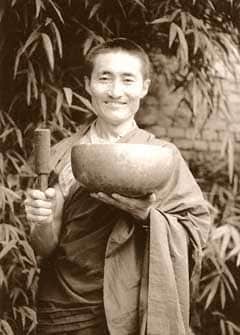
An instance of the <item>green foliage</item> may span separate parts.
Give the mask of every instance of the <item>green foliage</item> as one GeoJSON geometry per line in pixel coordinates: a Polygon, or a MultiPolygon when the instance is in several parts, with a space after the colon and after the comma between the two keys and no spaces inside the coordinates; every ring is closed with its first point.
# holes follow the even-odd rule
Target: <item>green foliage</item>
{"type": "Polygon", "coordinates": [[[225,335],[240,334],[240,328],[239,319],[237,315],[237,307],[239,303],[238,294],[239,285],[240,245],[240,202],[239,189],[240,185],[239,176],[239,172],[235,171],[233,184],[229,182],[227,162],[215,157],[207,161],[195,160],[192,164],[192,169],[194,173],[199,179],[200,185],[205,192],[210,205],[210,209],[213,224],[211,228],[210,238],[204,251],[203,272],[201,280],[200,294],[198,298],[201,318],[202,328],[201,334],[218,334],[225,335]],[[229,306],[234,306],[235,303],[235,311],[229,306]]]}
{"type": "MultiPolygon", "coordinates": [[[[52,131],[52,144],[76,131],[77,125],[94,116],[84,88],[84,79],[83,58],[90,47],[110,37],[121,36],[130,38],[142,45],[152,56],[164,56],[173,60],[174,66],[168,69],[164,68],[164,61],[156,65],[153,72],[161,71],[176,89],[182,87],[185,91],[183,102],[191,109],[195,121],[200,119],[201,125],[209,115],[199,106],[206,105],[210,114],[218,105],[221,94],[221,81],[217,81],[214,64],[220,60],[231,69],[228,55],[232,48],[239,45],[239,21],[240,6],[238,0],[114,0],[110,1],[88,0],[3,0],[0,5],[0,69],[1,73],[0,90],[0,280],[0,329],[3,334],[30,334],[36,323],[34,309],[38,267],[27,238],[30,227],[25,222],[22,205],[25,190],[34,174],[27,162],[33,147],[33,131],[36,126],[48,126],[52,131]]],[[[206,271],[205,284],[214,286],[215,293],[202,293],[201,300],[207,299],[206,304],[209,310],[220,291],[222,308],[229,297],[234,295],[236,286],[230,270],[226,270],[229,259],[239,259],[239,254],[236,248],[237,238],[237,227],[227,224],[227,228],[218,228],[212,233],[214,237],[206,253],[206,263],[210,263],[214,274],[211,278],[206,271]],[[226,247],[227,241],[232,248],[226,247]]],[[[222,314],[218,314],[218,318],[223,322],[222,314]]],[[[232,215],[230,220],[239,220],[232,215]]],[[[232,327],[227,319],[227,327],[232,327]]],[[[232,163],[228,168],[233,171],[232,163]]],[[[225,192],[222,197],[226,198],[225,192]]]]}

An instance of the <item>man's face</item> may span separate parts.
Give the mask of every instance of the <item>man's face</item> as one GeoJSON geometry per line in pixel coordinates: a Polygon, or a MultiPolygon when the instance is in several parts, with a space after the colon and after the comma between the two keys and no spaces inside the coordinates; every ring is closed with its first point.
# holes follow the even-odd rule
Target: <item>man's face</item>
{"type": "Polygon", "coordinates": [[[133,119],[139,107],[141,98],[142,98],[147,94],[150,82],[150,79],[143,79],[142,63],[139,57],[123,51],[114,51],[98,55],[95,60],[91,78],[86,78],[85,84],[87,92],[90,94],[94,110],[98,117],[102,119],[105,123],[113,125],[119,125],[130,119],[133,119]]]}

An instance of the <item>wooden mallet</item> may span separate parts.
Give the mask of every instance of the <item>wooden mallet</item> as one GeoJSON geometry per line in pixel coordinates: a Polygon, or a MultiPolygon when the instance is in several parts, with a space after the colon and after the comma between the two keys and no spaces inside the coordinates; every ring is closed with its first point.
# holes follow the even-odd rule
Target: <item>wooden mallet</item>
{"type": "Polygon", "coordinates": [[[37,128],[34,132],[34,142],[35,148],[34,152],[35,160],[35,171],[38,175],[38,179],[39,187],[41,191],[45,191],[48,187],[48,178],[50,171],[50,137],[51,137],[49,129],[43,129],[37,128]]]}

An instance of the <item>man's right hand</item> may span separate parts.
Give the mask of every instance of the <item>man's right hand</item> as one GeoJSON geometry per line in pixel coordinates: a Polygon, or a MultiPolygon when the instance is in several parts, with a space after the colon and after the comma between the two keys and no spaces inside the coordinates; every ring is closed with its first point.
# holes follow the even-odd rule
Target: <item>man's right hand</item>
{"type": "Polygon", "coordinates": [[[32,223],[38,224],[45,223],[52,223],[54,218],[54,213],[56,206],[56,192],[54,188],[49,188],[44,192],[36,189],[32,189],[27,192],[27,196],[25,202],[24,201],[26,216],[28,221],[32,223]]]}

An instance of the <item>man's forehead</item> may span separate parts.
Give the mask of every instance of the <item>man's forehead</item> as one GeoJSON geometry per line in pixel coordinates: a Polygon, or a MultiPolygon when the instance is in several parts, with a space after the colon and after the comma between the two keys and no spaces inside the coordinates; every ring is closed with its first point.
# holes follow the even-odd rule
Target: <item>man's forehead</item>
{"type": "Polygon", "coordinates": [[[94,61],[94,66],[93,70],[97,72],[117,72],[126,73],[131,74],[129,73],[134,73],[137,71],[141,71],[142,73],[142,62],[139,56],[130,52],[124,51],[117,51],[111,50],[113,51],[108,51],[97,55],[94,61]]]}

